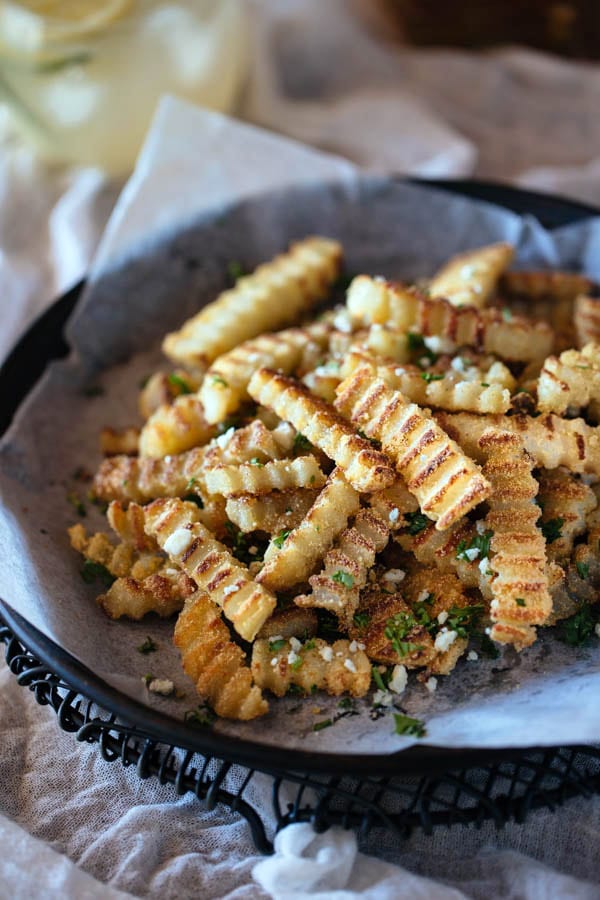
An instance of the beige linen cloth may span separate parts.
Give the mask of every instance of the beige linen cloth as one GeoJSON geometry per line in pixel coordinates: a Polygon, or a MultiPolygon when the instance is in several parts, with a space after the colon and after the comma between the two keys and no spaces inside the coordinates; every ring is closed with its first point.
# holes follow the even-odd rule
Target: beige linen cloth
{"type": "MultiPolygon", "coordinates": [[[[332,898],[336,900],[400,898],[510,898],[528,900],[600,898],[600,798],[573,801],[558,811],[533,813],[525,825],[511,825],[498,833],[490,823],[478,831],[456,828],[427,837],[417,832],[407,841],[379,833],[364,847],[372,856],[358,855],[354,835],[335,829],[316,837],[308,825],[291,826],[278,836],[274,858],[259,860],[244,821],[222,809],[207,813],[193,796],[178,798],[171,788],[139,780],[133,771],[103,762],[95,746],[81,745],[59,730],[53,714],[37,705],[0,662],[0,898],[113,898],[128,894],[153,898],[332,898]]],[[[561,63],[539,54],[510,49],[479,56],[449,51],[399,51],[375,39],[358,24],[345,0],[288,0],[274,4],[255,0],[253,69],[241,112],[244,118],[375,170],[450,177],[474,174],[565,193],[600,204],[600,130],[595,101],[600,90],[600,67],[561,63]]],[[[51,173],[19,142],[6,134],[0,158],[0,356],[4,356],[28,322],[58,294],[84,274],[120,186],[106,183],[100,171],[85,170],[51,173]]],[[[255,132],[251,135],[259,165],[254,168],[247,153],[232,190],[239,193],[327,171],[328,158],[255,132]],[[297,165],[284,172],[263,162],[293,152],[297,165]]],[[[269,781],[258,781],[255,796],[269,822],[269,781]]],[[[219,148],[210,141],[211,115],[206,117],[207,163],[219,148]]],[[[233,141],[238,125],[225,123],[233,141]]]]}

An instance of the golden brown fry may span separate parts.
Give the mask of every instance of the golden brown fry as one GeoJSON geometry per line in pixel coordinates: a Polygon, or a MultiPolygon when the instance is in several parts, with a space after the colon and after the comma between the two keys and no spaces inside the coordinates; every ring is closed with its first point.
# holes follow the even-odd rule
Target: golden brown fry
{"type": "Polygon", "coordinates": [[[406,482],[408,488],[418,501],[423,513],[435,521],[437,530],[445,529],[488,496],[489,485],[478,468],[442,430],[435,421],[422,412],[415,404],[408,403],[399,392],[390,390],[382,380],[375,377],[370,367],[365,366],[358,369],[339,386],[336,407],[359,427],[363,428],[367,436],[379,440],[384,450],[396,460],[396,467],[406,482]]]}
{"type": "Polygon", "coordinates": [[[327,346],[331,328],[323,323],[317,323],[306,328],[290,329],[272,334],[264,334],[243,343],[216,359],[207,372],[199,392],[205,411],[207,421],[213,423],[222,421],[249,399],[247,388],[253,373],[264,366],[288,374],[295,371],[312,348],[317,358],[321,357],[327,346]]]}
{"type": "Polygon", "coordinates": [[[146,531],[155,538],[171,560],[182,568],[201,590],[205,591],[219,605],[238,633],[246,640],[252,640],[276,606],[276,598],[263,586],[253,582],[247,568],[235,559],[227,547],[217,541],[199,521],[199,510],[195,505],[173,498],[156,500],[144,509],[146,531]]]}
{"type": "Polygon", "coordinates": [[[336,614],[339,620],[346,629],[352,624],[352,619],[359,603],[360,591],[366,582],[368,572],[374,564],[376,555],[384,549],[389,540],[389,528],[381,518],[372,512],[363,509],[358,512],[352,525],[341,533],[333,548],[327,552],[321,572],[308,578],[312,593],[295,597],[294,601],[297,606],[325,608],[336,614]]]}
{"type": "Polygon", "coordinates": [[[515,316],[504,316],[500,310],[493,308],[479,310],[471,306],[455,307],[448,300],[427,298],[415,290],[360,275],[355,278],[350,286],[347,297],[348,307],[354,319],[370,324],[390,322],[400,329],[407,331],[415,331],[427,337],[436,336],[450,343],[452,347],[470,346],[508,360],[525,362],[543,358],[551,352],[554,336],[551,328],[547,324],[515,316]]]}
{"type": "Polygon", "coordinates": [[[314,609],[302,609],[293,605],[283,608],[278,608],[265,623],[256,637],[261,638],[268,638],[272,640],[282,638],[288,639],[294,637],[306,640],[316,635],[318,627],[318,618],[314,609]]]}
{"type": "Polygon", "coordinates": [[[138,405],[141,417],[147,419],[160,407],[164,405],[170,405],[177,396],[187,393],[193,393],[198,390],[201,379],[182,369],[176,369],[173,373],[157,372],[152,374],[140,390],[138,405]]]}
{"type": "Polygon", "coordinates": [[[229,630],[222,620],[220,611],[207,594],[199,592],[187,600],[175,627],[174,642],[180,651],[184,670],[194,683],[197,691],[221,717],[242,720],[251,720],[268,712],[268,703],[263,699],[260,687],[253,684],[251,671],[245,664],[246,657],[242,649],[230,640],[229,630]]]}
{"type": "Polygon", "coordinates": [[[543,412],[564,415],[567,411],[571,414],[575,414],[588,405],[594,404],[597,410],[600,403],[600,344],[589,344],[581,351],[571,349],[563,352],[559,358],[551,356],[546,359],[537,383],[538,409],[543,412]]]}
{"type": "Polygon", "coordinates": [[[556,303],[565,300],[574,301],[578,295],[589,292],[593,285],[592,281],[587,277],[580,274],[555,270],[543,271],[514,270],[505,272],[500,276],[499,291],[500,296],[510,299],[514,297],[526,299],[530,306],[532,300],[548,299],[556,303]]]}
{"type": "Polygon", "coordinates": [[[207,448],[203,447],[180,454],[176,454],[160,459],[141,459],[124,456],[115,456],[103,461],[94,479],[93,490],[96,497],[102,500],[134,501],[140,503],[160,497],[193,494],[205,489],[204,469],[207,448]]]}
{"type": "Polygon", "coordinates": [[[574,313],[574,321],[578,347],[582,347],[591,342],[600,343],[600,297],[591,296],[584,294],[576,298],[574,313]]]}
{"type": "Polygon", "coordinates": [[[506,243],[497,243],[463,253],[451,258],[433,278],[428,286],[432,297],[444,297],[455,306],[470,306],[481,308],[485,306],[487,301],[494,290],[500,276],[513,260],[514,250],[512,246],[506,243]]]}
{"type": "Polygon", "coordinates": [[[485,527],[493,532],[490,546],[491,554],[489,562],[493,598],[489,607],[493,624],[491,638],[503,643],[512,643],[519,649],[532,643],[536,638],[535,625],[544,624],[553,608],[548,586],[545,540],[537,524],[540,512],[535,500],[539,486],[531,474],[535,463],[518,435],[488,428],[479,440],[480,447],[488,458],[483,471],[493,486],[485,527]]]}
{"type": "Polygon", "coordinates": [[[113,530],[122,541],[133,546],[138,553],[150,552],[155,553],[159,550],[155,540],[147,535],[144,530],[144,512],[141,506],[131,502],[126,509],[119,502],[111,502],[107,510],[107,520],[113,530]]]}
{"type": "Polygon", "coordinates": [[[292,684],[308,693],[322,689],[334,697],[346,692],[356,697],[364,696],[368,691],[371,680],[371,664],[365,653],[347,640],[339,640],[330,645],[321,638],[313,638],[297,649],[293,649],[293,640],[277,650],[269,640],[258,640],[254,643],[252,658],[252,673],[256,684],[280,697],[284,695],[292,684]]]}
{"type": "Polygon", "coordinates": [[[140,435],[139,429],[133,427],[117,430],[106,427],[101,430],[100,437],[100,449],[102,454],[108,457],[121,454],[130,455],[137,455],[140,435]]]}
{"type": "Polygon", "coordinates": [[[564,420],[551,414],[534,418],[525,415],[480,417],[469,413],[452,413],[438,412],[433,416],[440,425],[463,449],[470,457],[483,462],[484,456],[477,442],[487,427],[514,432],[522,437],[526,449],[534,458],[537,464],[550,470],[563,465],[575,473],[589,473],[600,474],[600,430],[585,423],[582,419],[564,420]]]}
{"type": "Polygon", "coordinates": [[[294,459],[276,460],[265,463],[258,461],[236,466],[219,466],[206,470],[205,475],[206,484],[210,493],[230,497],[242,494],[261,495],[275,490],[284,491],[302,488],[320,487],[326,482],[316,457],[309,455],[294,459]]]}
{"type": "Polygon", "coordinates": [[[225,292],[184,324],[180,331],[167,335],[163,343],[164,352],[172,359],[187,366],[209,365],[218,357],[245,341],[266,331],[271,331],[292,323],[324,297],[339,274],[342,254],[342,249],[338,242],[322,237],[310,237],[291,245],[288,252],[257,268],[253,274],[239,279],[234,288],[225,292]]]}
{"type": "Polygon", "coordinates": [[[99,596],[96,600],[104,612],[112,619],[127,618],[134,620],[140,620],[149,613],[155,613],[163,618],[168,618],[182,608],[185,599],[196,591],[196,586],[186,574],[167,565],[156,572],[143,578],[123,577],[117,578],[105,594],[99,596]]]}
{"type": "Polygon", "coordinates": [[[283,419],[287,420],[315,446],[319,448],[343,470],[347,479],[356,490],[368,492],[385,488],[394,481],[395,475],[391,462],[384,454],[375,450],[370,442],[357,434],[332,406],[310,395],[306,389],[296,382],[267,369],[262,369],[255,373],[249,386],[249,391],[255,400],[271,408],[283,419]]]}
{"type": "Polygon", "coordinates": [[[265,564],[256,580],[274,591],[289,588],[307,579],[345,525],[349,517],[359,509],[359,495],[346,480],[340,469],[335,469],[329,477],[326,484],[300,525],[286,536],[277,539],[277,544],[272,541],[265,554],[265,564]]]}
{"type": "Polygon", "coordinates": [[[229,520],[244,533],[262,531],[275,536],[283,530],[292,530],[300,524],[315,501],[319,490],[299,488],[291,491],[276,491],[260,496],[244,494],[228,499],[226,505],[226,513],[229,520]]]}
{"type": "Polygon", "coordinates": [[[368,501],[370,507],[388,526],[392,533],[406,526],[405,515],[416,512],[419,508],[416,499],[408,490],[404,483],[400,479],[390,487],[369,496],[368,501]]]}
{"type": "MultiPolygon", "coordinates": [[[[129,576],[138,556],[133,545],[121,541],[116,547],[107,535],[101,532],[88,536],[86,530],[82,524],[78,523],[68,529],[71,546],[85,557],[85,559],[104,566],[110,574],[116,577],[124,577],[129,576]]],[[[156,569],[160,568],[164,560],[159,556],[154,556],[156,569]]]]}
{"type": "Polygon", "coordinates": [[[177,454],[208,442],[217,434],[217,428],[206,421],[202,405],[196,395],[181,395],[170,405],[162,405],[148,419],[141,432],[139,442],[139,452],[142,457],[161,458],[171,454],[177,454]]]}

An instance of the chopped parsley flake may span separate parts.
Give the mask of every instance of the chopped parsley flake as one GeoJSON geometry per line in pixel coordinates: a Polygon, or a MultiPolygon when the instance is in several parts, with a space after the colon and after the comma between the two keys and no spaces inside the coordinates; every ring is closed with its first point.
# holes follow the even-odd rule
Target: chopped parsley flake
{"type": "Polygon", "coordinates": [[[563,535],[561,530],[564,524],[564,518],[555,518],[542,523],[540,527],[543,535],[549,545],[559,539],[563,535]]]}
{"type": "Polygon", "coordinates": [[[77,513],[81,517],[86,517],[86,509],[84,504],[80,497],[74,492],[69,492],[67,495],[67,499],[69,503],[73,506],[77,513]]]}
{"type": "Polygon", "coordinates": [[[428,372],[421,372],[421,378],[428,384],[432,383],[431,382],[443,380],[445,376],[442,374],[435,374],[428,372]]]}
{"type": "Polygon", "coordinates": [[[225,379],[218,375],[213,375],[211,380],[213,384],[220,385],[224,387],[228,387],[228,383],[225,379]]]}
{"type": "Polygon", "coordinates": [[[277,548],[281,549],[285,541],[291,532],[290,530],[283,530],[273,539],[273,543],[277,548]]]}
{"type": "Polygon", "coordinates": [[[404,639],[414,630],[419,627],[419,624],[413,615],[409,613],[398,613],[387,620],[384,632],[384,636],[391,642],[393,650],[401,657],[422,649],[422,645],[416,644],[404,639]]]}
{"type": "Polygon", "coordinates": [[[455,607],[451,607],[448,611],[448,618],[446,621],[447,627],[451,630],[456,631],[458,637],[466,638],[473,629],[484,608],[482,604],[474,604],[465,608],[455,607]]]}
{"type": "Polygon", "coordinates": [[[526,607],[526,600],[523,598],[519,597],[515,599],[515,601],[516,605],[520,607],[526,607]]]}
{"type": "Polygon", "coordinates": [[[81,576],[85,583],[90,584],[99,579],[107,588],[111,586],[116,579],[105,566],[100,563],[87,559],[85,561],[81,570],[81,576]]]}
{"type": "Polygon", "coordinates": [[[333,725],[332,719],[327,719],[316,723],[312,726],[312,730],[316,732],[320,731],[324,729],[333,725]]]}
{"type": "Polygon", "coordinates": [[[579,577],[583,580],[587,579],[589,575],[589,564],[582,562],[577,562],[576,567],[579,577]]]}
{"type": "Polygon", "coordinates": [[[491,386],[489,385],[491,384],[482,382],[480,383],[482,387],[487,388],[491,386]]]}
{"type": "Polygon", "coordinates": [[[413,352],[418,353],[419,357],[425,357],[432,364],[436,362],[438,357],[426,344],[423,335],[415,332],[409,332],[407,336],[408,342],[408,349],[413,352]]]}
{"type": "Polygon", "coordinates": [[[168,381],[170,385],[178,390],[180,394],[188,394],[193,393],[185,380],[175,373],[170,373],[168,376],[168,381]]]}
{"type": "Polygon", "coordinates": [[[316,643],[314,638],[311,638],[304,643],[303,650],[311,650],[315,648],[316,647],[316,643]]]}
{"type": "Polygon", "coordinates": [[[462,559],[470,562],[467,551],[475,549],[479,550],[479,555],[480,559],[484,559],[489,556],[490,547],[490,543],[494,533],[492,530],[487,530],[482,534],[478,534],[473,537],[469,544],[465,540],[461,540],[457,546],[456,559],[462,559]]]}
{"type": "Polygon", "coordinates": [[[404,519],[407,524],[407,530],[410,535],[415,535],[422,531],[430,524],[430,520],[423,514],[419,511],[412,513],[406,513],[404,519]]]}
{"type": "Polygon", "coordinates": [[[250,459],[250,465],[261,468],[265,465],[258,457],[254,457],[250,459]]]}
{"type": "Polygon", "coordinates": [[[365,629],[368,625],[370,621],[370,617],[368,613],[364,612],[356,612],[353,617],[353,622],[356,627],[361,630],[365,629]]]}
{"type": "Polygon", "coordinates": [[[286,644],[286,640],[282,638],[274,641],[270,641],[268,646],[270,653],[276,653],[283,648],[286,644]]]}
{"type": "Polygon", "coordinates": [[[349,573],[343,570],[338,570],[331,576],[333,581],[342,585],[347,589],[351,589],[354,584],[354,577],[349,573]]]}
{"type": "Polygon", "coordinates": [[[184,718],[185,723],[193,727],[210,727],[216,719],[216,716],[210,708],[206,706],[200,706],[195,709],[186,711],[184,718]]]}
{"type": "Polygon", "coordinates": [[[238,279],[243,278],[246,273],[243,267],[239,261],[230,261],[227,266],[227,271],[230,278],[236,283],[238,279]]]}
{"type": "Polygon", "coordinates": [[[295,452],[308,451],[312,449],[312,445],[310,441],[301,433],[297,433],[294,438],[293,444],[293,448],[295,452]]]}
{"type": "Polygon", "coordinates": [[[590,606],[586,603],[580,610],[571,617],[565,620],[563,624],[563,638],[565,642],[571,646],[580,646],[589,638],[594,631],[594,622],[591,611],[590,606]]]}
{"type": "Polygon", "coordinates": [[[291,664],[291,668],[295,671],[299,670],[303,663],[303,659],[301,657],[297,657],[291,664]]]}
{"type": "Polygon", "coordinates": [[[394,717],[395,724],[394,733],[400,735],[414,736],[420,738],[426,736],[426,729],[424,723],[420,720],[395,712],[394,717]]]}
{"type": "Polygon", "coordinates": [[[375,683],[378,689],[384,692],[388,690],[388,685],[390,678],[390,673],[387,668],[382,674],[377,666],[372,666],[372,676],[375,683]]]}
{"type": "Polygon", "coordinates": [[[156,652],[158,649],[157,645],[149,635],[142,644],[137,647],[137,651],[142,654],[145,655],[156,652]]]}

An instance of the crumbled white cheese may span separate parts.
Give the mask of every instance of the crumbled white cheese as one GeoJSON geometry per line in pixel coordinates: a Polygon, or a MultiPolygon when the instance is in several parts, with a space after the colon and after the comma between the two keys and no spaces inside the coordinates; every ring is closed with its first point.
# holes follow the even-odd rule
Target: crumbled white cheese
{"type": "Polygon", "coordinates": [[[379,689],[373,694],[373,701],[374,705],[383,706],[387,707],[392,705],[393,701],[393,697],[390,692],[379,689]]]}
{"type": "Polygon", "coordinates": [[[320,656],[322,657],[324,661],[329,662],[333,659],[333,652],[330,646],[320,647],[319,652],[320,656]]]}
{"type": "Polygon", "coordinates": [[[432,676],[425,682],[426,689],[431,693],[435,692],[437,688],[437,679],[432,676]]]}
{"type": "Polygon", "coordinates": [[[397,694],[402,694],[407,686],[408,674],[404,665],[395,665],[388,686],[389,690],[397,694]]]}
{"type": "Polygon", "coordinates": [[[435,335],[424,337],[424,345],[430,350],[435,353],[451,353],[455,345],[450,339],[435,335]]]}
{"type": "Polygon", "coordinates": [[[293,651],[297,652],[301,649],[302,645],[301,641],[295,637],[293,635],[289,640],[290,645],[293,651]]]}
{"type": "Polygon", "coordinates": [[[278,664],[279,660],[279,658],[277,657],[273,657],[271,660],[271,666],[274,667],[278,664]]]}
{"type": "Polygon", "coordinates": [[[340,311],[333,320],[333,324],[336,329],[344,333],[348,334],[352,333],[352,325],[347,315],[344,311],[340,311]]]}
{"type": "Polygon", "coordinates": [[[478,520],[475,524],[476,529],[477,533],[481,535],[485,532],[485,524],[483,520],[478,520]]]}
{"type": "Polygon", "coordinates": [[[359,650],[363,651],[366,649],[366,645],[365,644],[361,642],[357,642],[357,646],[359,650]]]}
{"type": "Polygon", "coordinates": [[[450,364],[452,369],[460,373],[465,373],[467,367],[466,367],[464,362],[462,358],[457,356],[453,358],[450,364]]]}
{"type": "Polygon", "coordinates": [[[489,569],[489,560],[487,556],[480,560],[479,569],[483,576],[487,578],[491,578],[493,573],[489,569]]]}
{"type": "Polygon", "coordinates": [[[427,357],[422,357],[418,359],[418,363],[421,368],[425,369],[430,367],[432,363],[431,359],[427,357]]]}
{"type": "Polygon", "coordinates": [[[434,643],[434,647],[438,652],[443,653],[447,651],[457,638],[457,632],[453,630],[449,631],[444,627],[437,635],[434,643]]]}
{"type": "Polygon", "coordinates": [[[278,634],[269,638],[269,641],[273,643],[282,640],[284,640],[283,635],[278,634]]]}
{"type": "Polygon", "coordinates": [[[170,455],[166,455],[164,458],[164,462],[167,464],[169,464],[172,460],[172,456],[170,455]]]}
{"type": "Polygon", "coordinates": [[[421,603],[427,600],[431,593],[426,590],[422,590],[417,597],[417,603],[421,603]]]}
{"type": "Polygon", "coordinates": [[[387,283],[387,281],[385,277],[381,275],[378,275],[374,276],[373,280],[378,283],[383,283],[383,284],[387,283]]]}
{"type": "Polygon", "coordinates": [[[395,583],[399,583],[405,579],[406,573],[404,570],[398,569],[390,569],[384,573],[383,577],[383,581],[395,583]]]}
{"type": "Polygon", "coordinates": [[[293,650],[289,650],[291,651],[288,653],[287,660],[288,664],[292,665],[299,658],[297,653],[293,650]]]}
{"type": "Polygon", "coordinates": [[[479,659],[478,653],[476,651],[472,650],[467,654],[467,660],[471,661],[475,661],[479,659]]]}
{"type": "Polygon", "coordinates": [[[356,673],[357,669],[354,663],[351,659],[346,659],[344,662],[344,667],[353,673],[356,673]]]}
{"type": "Polygon", "coordinates": [[[170,577],[174,577],[178,575],[179,574],[179,570],[170,567],[165,569],[165,575],[166,575],[170,577]]]}
{"type": "Polygon", "coordinates": [[[466,556],[468,560],[472,562],[478,557],[480,552],[479,548],[471,548],[464,551],[464,555],[466,556]]]}
{"type": "Polygon", "coordinates": [[[438,624],[442,625],[447,621],[449,613],[445,610],[443,610],[438,614],[437,618],[438,624]]]}
{"type": "Polygon", "coordinates": [[[168,679],[153,678],[147,685],[150,692],[164,696],[168,696],[174,692],[174,683],[168,679]]]}
{"type": "Polygon", "coordinates": [[[176,556],[185,552],[193,541],[194,537],[190,530],[183,528],[178,528],[168,537],[163,546],[164,551],[170,555],[176,556]]]}
{"type": "Polygon", "coordinates": [[[353,653],[357,652],[358,648],[358,643],[354,640],[353,639],[349,645],[349,653],[353,653]]]}
{"type": "Polygon", "coordinates": [[[398,508],[393,508],[389,513],[389,514],[388,518],[390,523],[393,524],[397,523],[400,514],[398,508]]]}
{"type": "Polygon", "coordinates": [[[396,367],[394,371],[394,374],[399,377],[400,377],[405,374],[405,369],[401,367],[396,367]]]}
{"type": "Polygon", "coordinates": [[[229,429],[215,439],[217,444],[221,449],[225,449],[232,437],[235,432],[235,427],[230,427],[229,429]]]}
{"type": "Polygon", "coordinates": [[[240,589],[240,584],[235,584],[225,587],[222,592],[224,597],[228,596],[239,591],[240,589]]]}
{"type": "Polygon", "coordinates": [[[337,651],[336,653],[336,657],[339,658],[340,658],[344,655],[342,651],[337,651]]]}

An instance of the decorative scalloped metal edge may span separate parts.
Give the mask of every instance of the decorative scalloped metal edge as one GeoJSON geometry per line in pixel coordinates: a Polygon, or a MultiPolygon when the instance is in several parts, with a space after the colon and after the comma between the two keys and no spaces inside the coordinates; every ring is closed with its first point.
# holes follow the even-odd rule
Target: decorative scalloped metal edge
{"type": "MultiPolygon", "coordinates": [[[[482,768],[471,768],[418,779],[309,775],[290,771],[272,778],[272,805],[277,830],[293,822],[310,821],[318,832],[335,824],[356,830],[361,840],[373,829],[382,828],[406,838],[418,826],[428,835],[439,825],[479,826],[488,819],[500,827],[510,820],[522,822],[533,809],[545,808],[553,810],[569,798],[600,793],[600,747],[574,747],[534,752],[482,768]],[[290,789],[296,793],[293,802],[285,801],[290,789]]],[[[246,818],[255,846],[261,853],[270,854],[274,848],[261,815],[244,796],[258,770],[159,743],[141,731],[117,721],[114,715],[103,711],[42,665],[0,619],[0,642],[4,643],[7,664],[21,686],[30,688],[39,704],[53,708],[61,728],[83,742],[97,743],[103,759],[108,762],[120,761],[125,766],[135,765],[139,778],[157,777],[161,784],[172,784],[179,795],[192,791],[208,810],[219,804],[246,818]],[[238,786],[231,790],[226,786],[232,782],[238,786]]]]}

